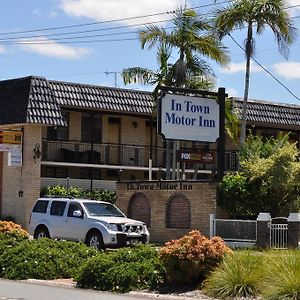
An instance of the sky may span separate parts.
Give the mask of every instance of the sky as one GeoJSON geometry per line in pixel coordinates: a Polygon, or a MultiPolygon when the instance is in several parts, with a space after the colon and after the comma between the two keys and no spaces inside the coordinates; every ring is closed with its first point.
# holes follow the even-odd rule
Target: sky
{"type": "MultiPolygon", "coordinates": [[[[97,85],[144,90],[153,90],[153,86],[130,85],[124,86],[123,81],[120,75],[122,70],[129,67],[146,67],[154,70],[158,68],[156,60],[156,49],[142,49],[138,37],[138,31],[145,28],[145,24],[154,23],[163,27],[170,27],[171,13],[166,13],[184,5],[195,8],[199,14],[209,17],[214,10],[226,6],[226,1],[196,0],[39,0],[10,0],[1,2],[0,19],[0,80],[22,77],[31,75],[44,77],[48,79],[97,85]]],[[[277,80],[252,61],[249,98],[262,100],[300,105],[300,74],[300,0],[288,0],[287,5],[295,26],[299,31],[297,38],[292,46],[287,60],[279,54],[276,42],[270,31],[266,30],[261,37],[257,37],[255,41],[255,57],[277,80]],[[283,86],[290,89],[289,93],[283,86]]],[[[228,49],[231,62],[224,68],[208,60],[216,75],[216,87],[224,87],[229,96],[243,97],[245,64],[245,57],[243,51],[235,44],[231,38],[227,37],[222,41],[228,49]]],[[[245,31],[235,30],[231,35],[242,46],[245,38],[245,31]]],[[[175,61],[178,57],[178,53],[174,50],[171,57],[175,61]]]]}

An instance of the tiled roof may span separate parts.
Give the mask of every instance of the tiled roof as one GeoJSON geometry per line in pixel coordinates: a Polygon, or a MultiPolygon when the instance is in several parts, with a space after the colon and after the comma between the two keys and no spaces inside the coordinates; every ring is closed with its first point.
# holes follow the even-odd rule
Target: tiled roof
{"type": "MultiPolygon", "coordinates": [[[[54,126],[62,126],[66,125],[61,113],[61,108],[93,109],[97,110],[132,114],[147,115],[151,114],[154,107],[153,94],[150,92],[90,85],[47,80],[44,78],[31,76],[31,77],[0,81],[0,124],[22,124],[27,123],[53,125],[54,126]]],[[[247,122],[263,123],[300,126],[300,106],[294,105],[250,100],[248,101],[247,118],[247,122]]],[[[241,117],[242,99],[237,98],[233,98],[233,110],[241,117]]]]}
{"type": "Polygon", "coordinates": [[[103,111],[110,111],[123,113],[148,114],[152,112],[154,104],[151,92],[139,91],[89,85],[47,80],[42,77],[29,77],[0,81],[0,124],[20,124],[24,123],[43,124],[58,126],[62,126],[67,125],[61,114],[61,108],[64,107],[86,109],[95,109],[103,111]]]}
{"type": "Polygon", "coordinates": [[[151,92],[139,91],[116,88],[98,86],[54,81],[49,81],[50,86],[59,104],[63,106],[87,109],[95,109],[127,113],[150,114],[153,108],[153,96],[151,92]]]}
{"type": "MultiPolygon", "coordinates": [[[[248,100],[247,109],[247,122],[266,123],[282,125],[293,125],[300,126],[300,106],[296,105],[279,103],[270,102],[255,100],[248,100]]],[[[242,112],[243,99],[238,98],[233,98],[233,106],[234,112],[238,114],[241,118],[242,112]]]]}
{"type": "Polygon", "coordinates": [[[2,81],[0,81],[0,124],[6,125],[9,124],[22,124],[26,123],[43,124],[59,126],[64,126],[66,123],[61,114],[60,108],[48,84],[47,80],[43,79],[36,79],[33,77],[22,78],[2,81]]]}

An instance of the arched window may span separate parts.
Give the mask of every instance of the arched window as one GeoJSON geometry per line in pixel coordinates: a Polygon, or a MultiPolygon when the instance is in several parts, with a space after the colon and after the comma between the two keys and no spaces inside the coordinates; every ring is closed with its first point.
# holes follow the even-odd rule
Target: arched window
{"type": "Polygon", "coordinates": [[[176,193],[171,196],[168,200],[166,206],[166,227],[169,228],[191,228],[191,212],[190,203],[186,196],[184,194],[176,193]]]}
{"type": "Polygon", "coordinates": [[[135,193],[131,198],[129,202],[128,211],[128,217],[134,219],[142,221],[149,227],[151,226],[151,208],[149,202],[147,198],[144,194],[139,192],[140,193],[135,193]]]}

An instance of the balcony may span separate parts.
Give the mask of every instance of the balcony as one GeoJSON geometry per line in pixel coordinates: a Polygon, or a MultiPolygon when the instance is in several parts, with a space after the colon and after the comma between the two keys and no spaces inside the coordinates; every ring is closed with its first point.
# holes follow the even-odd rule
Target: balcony
{"type": "MultiPolygon", "coordinates": [[[[93,146],[89,143],[82,143],[74,141],[52,141],[44,140],[42,144],[42,160],[45,161],[70,163],[87,164],[108,165],[125,166],[148,167],[148,164],[150,156],[150,146],[133,145],[123,144],[110,144],[106,143],[100,144],[94,144],[93,146]]],[[[165,159],[166,149],[159,147],[152,147],[152,166],[165,168],[165,159]]],[[[225,151],[225,170],[229,171],[233,171],[237,170],[238,164],[238,156],[237,151],[225,151]]],[[[200,170],[212,170],[216,169],[217,162],[214,164],[187,163],[186,169],[193,169],[196,167],[200,170]]],[[[171,162],[172,160],[172,152],[171,154],[171,162]]]]}
{"type": "MultiPolygon", "coordinates": [[[[43,141],[42,146],[42,161],[51,161],[71,163],[96,164],[105,165],[119,165],[130,166],[147,167],[150,156],[150,147],[148,146],[131,145],[121,144],[94,144],[93,146],[89,143],[82,143],[71,141],[43,141]]],[[[156,147],[152,147],[152,154],[153,166],[159,167],[164,165],[165,149],[156,147]]]]}

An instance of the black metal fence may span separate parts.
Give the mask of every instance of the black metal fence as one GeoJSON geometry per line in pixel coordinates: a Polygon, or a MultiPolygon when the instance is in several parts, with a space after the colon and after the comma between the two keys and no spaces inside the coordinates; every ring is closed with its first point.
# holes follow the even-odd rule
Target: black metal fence
{"type": "MultiPolygon", "coordinates": [[[[51,161],[77,163],[90,164],[113,165],[121,165],[130,166],[147,167],[149,162],[150,155],[150,151],[152,151],[152,163],[153,167],[165,167],[166,157],[166,149],[161,147],[152,147],[143,145],[115,144],[104,143],[92,145],[88,143],[82,143],[71,141],[51,141],[45,140],[42,144],[42,161],[51,161]]],[[[229,170],[233,171],[237,170],[238,164],[238,156],[236,151],[225,151],[225,170],[229,170]]],[[[214,164],[199,164],[195,165],[190,163],[187,167],[193,169],[195,168],[203,170],[216,170],[217,162],[216,160],[214,164]]],[[[170,158],[172,161],[172,152],[170,158]]]]}

